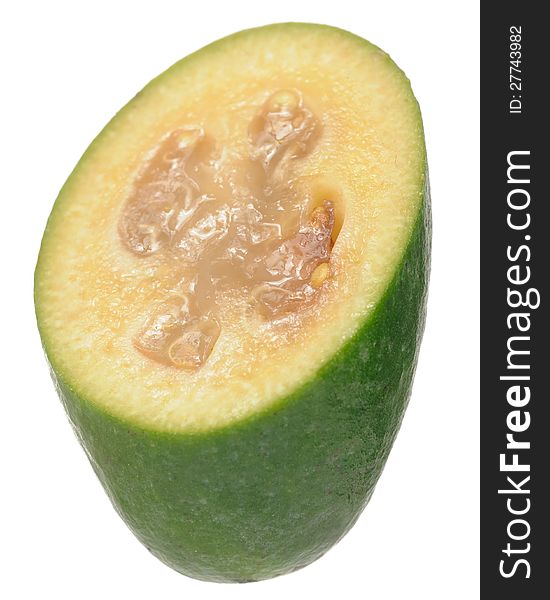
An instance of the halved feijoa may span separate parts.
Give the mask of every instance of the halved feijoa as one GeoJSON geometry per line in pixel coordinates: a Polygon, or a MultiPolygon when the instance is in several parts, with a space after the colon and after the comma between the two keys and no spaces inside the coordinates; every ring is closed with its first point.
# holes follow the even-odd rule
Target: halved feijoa
{"type": "Polygon", "coordinates": [[[46,229],[36,271],[35,297],[39,328],[59,394],[90,461],[116,508],[139,539],[160,559],[186,575],[216,581],[245,581],[266,578],[297,569],[320,556],[348,530],[369,499],[397,432],[409,395],[424,318],[429,252],[429,215],[426,156],[420,112],[406,77],[384,52],[359,37],[331,27],[305,24],[281,24],[245,31],[223,39],[182,60],[152,82],[118,113],[87,150],[58,197],[46,229]]]}

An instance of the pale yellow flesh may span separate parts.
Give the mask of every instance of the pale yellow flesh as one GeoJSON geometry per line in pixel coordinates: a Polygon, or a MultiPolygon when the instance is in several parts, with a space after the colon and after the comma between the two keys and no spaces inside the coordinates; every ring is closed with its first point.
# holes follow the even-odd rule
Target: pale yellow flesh
{"type": "Polygon", "coordinates": [[[424,146],[419,111],[406,78],[382,51],[355,37],[335,29],[295,25],[251,30],[226,39],[179,63],[145,89],[96,140],[62,192],[48,225],[37,270],[37,309],[42,334],[55,369],[78,394],[117,415],[150,428],[169,431],[208,430],[249,416],[289,393],[312,376],[356,330],[382,295],[402,255],[422,198],[424,181],[424,146]],[[162,290],[166,266],[133,255],[123,248],[116,228],[129,186],[150,150],[168,133],[190,123],[204,127],[224,145],[246,152],[247,128],[259,106],[277,89],[299,89],[322,124],[322,138],[301,166],[301,177],[313,179],[320,201],[330,196],[344,218],[331,258],[336,280],[329,293],[292,326],[286,321],[274,322],[228,314],[221,334],[207,363],[195,373],[159,364],[137,352],[132,343],[137,325],[162,290]]]}

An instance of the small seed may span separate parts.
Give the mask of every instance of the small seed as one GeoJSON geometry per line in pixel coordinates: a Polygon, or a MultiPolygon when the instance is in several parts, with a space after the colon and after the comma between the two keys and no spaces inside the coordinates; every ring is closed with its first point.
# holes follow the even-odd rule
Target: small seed
{"type": "Polygon", "coordinates": [[[322,263],[316,267],[312,274],[311,279],[311,285],[316,288],[318,288],[322,285],[329,275],[329,263],[322,263]]]}

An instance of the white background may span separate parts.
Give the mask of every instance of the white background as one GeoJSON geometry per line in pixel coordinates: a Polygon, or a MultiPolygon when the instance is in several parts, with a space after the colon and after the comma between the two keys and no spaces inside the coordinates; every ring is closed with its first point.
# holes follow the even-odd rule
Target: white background
{"type": "Polygon", "coordinates": [[[478,177],[478,98],[479,90],[478,3],[411,0],[307,2],[273,0],[209,2],[180,0],[65,2],[4,2],[0,22],[2,81],[0,120],[1,268],[1,491],[0,595],[7,600],[43,598],[69,599],[262,598],[332,597],[387,599],[469,599],[478,597],[478,177]],[[83,151],[112,115],[154,76],[185,55],[218,38],[244,28],[288,20],[329,23],[352,31],[384,48],[407,73],[423,110],[430,166],[434,219],[433,262],[428,321],[412,398],[404,423],[372,501],[350,534],[323,558],[301,571],[271,581],[242,585],[211,584],[187,579],[159,563],[133,537],[111,507],[66,421],[50,380],[35,327],[32,298],[32,277],[42,232],[56,194],[83,151]]]}

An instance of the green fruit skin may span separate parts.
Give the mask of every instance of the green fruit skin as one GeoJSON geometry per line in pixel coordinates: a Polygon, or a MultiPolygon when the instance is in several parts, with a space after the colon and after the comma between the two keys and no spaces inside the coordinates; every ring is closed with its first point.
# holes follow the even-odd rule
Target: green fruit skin
{"type": "Polygon", "coordinates": [[[194,578],[220,582],[243,582],[270,578],[301,568],[321,556],[349,530],[367,503],[382,470],[406,409],[424,324],[429,266],[431,221],[427,174],[423,201],[402,260],[393,279],[375,309],[352,339],[302,387],[260,414],[217,430],[201,433],[172,433],[149,431],[116,418],[76,394],[52,369],[57,390],[79,439],[114,506],[136,536],[158,558],[177,571],[194,578]]]}

